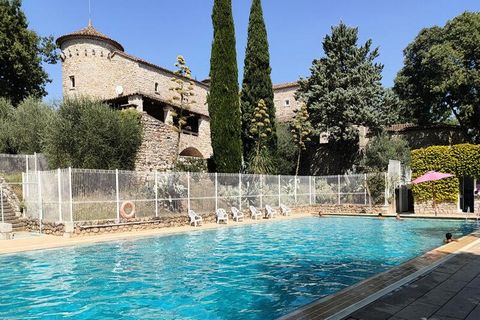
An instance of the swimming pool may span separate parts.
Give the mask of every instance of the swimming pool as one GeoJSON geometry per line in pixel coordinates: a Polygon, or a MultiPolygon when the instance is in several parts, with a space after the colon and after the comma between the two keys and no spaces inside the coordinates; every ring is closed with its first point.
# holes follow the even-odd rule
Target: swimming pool
{"type": "Polygon", "coordinates": [[[476,227],[476,222],[410,219],[402,221],[390,219],[330,217],[326,218],[308,218],[204,231],[200,230],[182,234],[25,253],[0,257],[0,319],[56,319],[61,318],[84,319],[274,319],[312,301],[330,294],[421,254],[440,245],[446,232],[452,232],[456,237],[469,233],[476,227]]]}

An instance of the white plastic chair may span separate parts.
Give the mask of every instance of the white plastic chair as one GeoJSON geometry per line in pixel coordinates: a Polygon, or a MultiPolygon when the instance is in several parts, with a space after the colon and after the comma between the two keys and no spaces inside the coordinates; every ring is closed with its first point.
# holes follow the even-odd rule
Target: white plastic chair
{"type": "Polygon", "coordinates": [[[280,204],[280,206],[281,214],[285,216],[289,216],[291,212],[291,209],[283,204],[280,204]]]}
{"type": "Polygon", "coordinates": [[[220,208],[216,210],[216,222],[219,223],[222,221],[228,224],[228,216],[225,210],[221,208],[220,208]]]}
{"type": "Polygon", "coordinates": [[[188,215],[190,219],[190,224],[194,224],[195,227],[197,227],[197,224],[202,224],[203,220],[201,216],[197,214],[194,210],[188,210],[188,215]]]}
{"type": "Polygon", "coordinates": [[[269,205],[266,205],[265,208],[266,214],[266,218],[274,218],[275,213],[276,213],[274,209],[269,205]]]}
{"type": "Polygon", "coordinates": [[[242,219],[242,222],[244,218],[244,214],[240,210],[235,207],[231,207],[231,211],[233,215],[233,219],[237,222],[239,222],[239,219],[242,219]]]}
{"type": "Polygon", "coordinates": [[[262,215],[261,212],[260,212],[253,206],[249,206],[249,211],[250,209],[252,219],[258,220],[257,219],[257,217],[262,215]]]}

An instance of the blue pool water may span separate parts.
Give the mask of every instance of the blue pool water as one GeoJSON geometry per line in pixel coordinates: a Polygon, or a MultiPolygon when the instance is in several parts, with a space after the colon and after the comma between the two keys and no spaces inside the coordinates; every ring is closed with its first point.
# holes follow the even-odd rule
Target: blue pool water
{"type": "Polygon", "coordinates": [[[476,226],[474,222],[437,220],[406,220],[333,217],[329,218],[309,218],[216,230],[193,232],[168,236],[41,251],[0,257],[0,319],[7,319],[263,319],[274,319],[312,301],[330,294],[421,254],[440,245],[446,232],[451,232],[457,237],[471,232],[476,226]]]}

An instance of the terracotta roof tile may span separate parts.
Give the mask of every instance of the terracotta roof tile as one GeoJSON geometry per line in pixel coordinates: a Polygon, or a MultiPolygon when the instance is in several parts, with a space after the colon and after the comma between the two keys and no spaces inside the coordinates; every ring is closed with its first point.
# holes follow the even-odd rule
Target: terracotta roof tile
{"type": "Polygon", "coordinates": [[[90,23],[88,26],[82,29],[60,37],[56,41],[57,45],[61,45],[65,41],[70,39],[79,38],[79,37],[84,38],[99,39],[105,41],[109,43],[117,49],[121,51],[125,51],[121,44],[95,29],[90,23]]]}
{"type": "Polygon", "coordinates": [[[289,82],[287,83],[274,84],[273,86],[273,89],[276,90],[290,88],[298,87],[299,86],[298,82],[289,82]]]}

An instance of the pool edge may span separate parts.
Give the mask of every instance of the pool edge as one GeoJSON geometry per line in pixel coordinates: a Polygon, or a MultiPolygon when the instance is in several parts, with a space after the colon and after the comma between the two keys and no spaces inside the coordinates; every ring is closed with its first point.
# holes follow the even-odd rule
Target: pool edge
{"type": "Polygon", "coordinates": [[[462,237],[456,242],[446,244],[431,250],[422,255],[409,260],[393,268],[366,279],[326,297],[314,301],[278,318],[277,320],[324,319],[333,320],[342,319],[372,302],[404,285],[409,283],[429,272],[468,248],[480,243],[480,228],[471,233],[462,237]]]}

